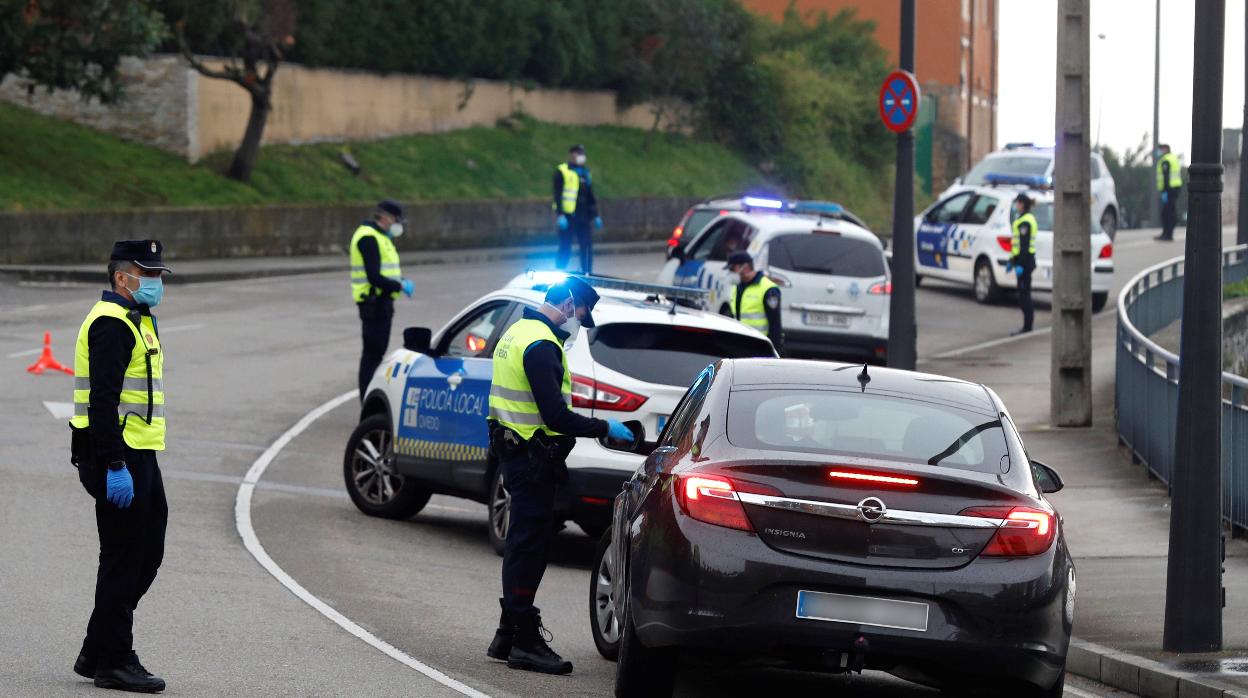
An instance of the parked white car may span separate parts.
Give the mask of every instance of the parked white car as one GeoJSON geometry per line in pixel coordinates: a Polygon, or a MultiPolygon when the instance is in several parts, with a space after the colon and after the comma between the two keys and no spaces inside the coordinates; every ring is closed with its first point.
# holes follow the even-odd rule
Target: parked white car
{"type": "MultiPolygon", "coordinates": [[[[1023,189],[1009,186],[964,187],[943,197],[919,215],[915,222],[915,269],[918,282],[930,277],[972,286],[976,300],[982,303],[998,302],[1006,289],[1017,289],[1017,277],[1005,268],[1010,257],[1012,234],[1012,202],[1023,189]]],[[[1036,268],[1032,277],[1034,290],[1051,291],[1053,282],[1053,193],[1047,190],[1027,192],[1035,202],[1033,210],[1038,226],[1036,242],[1036,268]]],[[[1113,277],[1113,243],[1105,232],[1093,229],[1090,243],[1092,266],[1092,310],[1098,313],[1106,304],[1113,277]]]]}
{"type": "MultiPolygon", "coordinates": [[[[489,455],[486,419],[495,343],[526,308],[540,308],[549,285],[565,278],[561,272],[529,272],[467,306],[436,334],[422,327],[404,331],[404,348],[393,352],[380,367],[367,388],[359,423],[347,443],[344,461],[344,484],[355,506],[368,515],[399,519],[416,515],[434,493],[459,496],[488,504],[490,543],[501,553],[509,522],[509,501],[499,469],[489,455]]],[[[767,337],[731,319],[685,306],[702,304],[705,293],[584,276],[602,296],[594,310],[596,328],[584,330],[568,349],[568,363],[573,375],[572,408],[580,414],[623,421],[638,420],[651,440],[658,434],[688,386],[703,368],[719,359],[777,355],[767,337]]],[[[567,460],[569,479],[559,498],[559,520],[573,520],[596,539],[609,523],[613,498],[640,464],[641,456],[607,448],[593,439],[580,439],[567,460]]]]}

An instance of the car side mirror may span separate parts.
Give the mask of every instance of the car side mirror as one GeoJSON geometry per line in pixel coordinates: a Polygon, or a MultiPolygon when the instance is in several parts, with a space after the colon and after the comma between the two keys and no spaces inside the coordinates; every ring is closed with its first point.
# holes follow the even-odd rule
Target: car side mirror
{"type": "Polygon", "coordinates": [[[1058,472],[1048,465],[1032,459],[1031,464],[1036,481],[1042,493],[1047,494],[1055,493],[1061,491],[1064,487],[1064,483],[1058,472]]]}
{"type": "Polygon", "coordinates": [[[417,327],[404,328],[403,335],[403,345],[405,349],[418,353],[425,354],[431,354],[431,346],[432,332],[429,328],[417,327]]]}
{"type": "Polygon", "coordinates": [[[629,442],[620,442],[605,436],[599,439],[600,444],[605,448],[639,454],[645,456],[654,450],[654,442],[645,442],[645,429],[639,420],[631,420],[623,423],[633,434],[633,440],[629,442]]]}

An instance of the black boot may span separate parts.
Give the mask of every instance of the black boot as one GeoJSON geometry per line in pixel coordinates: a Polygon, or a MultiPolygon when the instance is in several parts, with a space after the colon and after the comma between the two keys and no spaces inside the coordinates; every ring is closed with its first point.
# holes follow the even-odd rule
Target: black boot
{"type": "Polygon", "coordinates": [[[88,655],[84,649],[78,656],[73,666],[73,671],[80,676],[90,679],[94,678],[96,671],[96,661],[94,657],[88,655]]]}
{"type": "Polygon", "coordinates": [[[507,661],[510,668],[553,674],[570,674],[573,669],[572,663],[565,660],[552,650],[547,643],[551,638],[550,633],[542,625],[539,613],[534,613],[516,619],[515,632],[512,647],[507,661]]]}
{"type": "Polygon", "coordinates": [[[95,687],[118,689],[123,691],[147,693],[157,693],[163,691],[166,686],[164,680],[151,674],[136,659],[120,667],[109,669],[99,668],[94,677],[94,683],[95,687]]]}
{"type": "Polygon", "coordinates": [[[501,661],[507,661],[512,648],[514,634],[515,630],[514,623],[504,605],[504,600],[500,597],[499,602],[501,611],[499,625],[495,635],[487,650],[487,657],[501,661]]]}

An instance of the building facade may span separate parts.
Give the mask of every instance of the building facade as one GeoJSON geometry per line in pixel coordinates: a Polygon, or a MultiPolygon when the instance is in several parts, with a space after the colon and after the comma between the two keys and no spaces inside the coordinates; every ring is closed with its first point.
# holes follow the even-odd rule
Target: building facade
{"type": "MultiPolygon", "coordinates": [[[[919,0],[916,4],[916,36],[915,75],[921,87],[923,100],[916,128],[916,171],[927,193],[938,193],[996,146],[998,0],[919,0]]],[[[743,0],[749,9],[779,20],[792,3],[802,16],[825,11],[830,17],[844,10],[852,10],[857,18],[874,22],[876,40],[887,50],[894,66],[899,62],[900,0],[743,0]]]]}

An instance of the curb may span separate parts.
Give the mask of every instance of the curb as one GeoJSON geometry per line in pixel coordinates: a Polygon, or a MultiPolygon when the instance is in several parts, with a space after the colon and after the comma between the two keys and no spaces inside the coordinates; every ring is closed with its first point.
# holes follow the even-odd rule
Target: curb
{"type": "MultiPolygon", "coordinates": [[[[315,261],[310,259],[305,262],[298,257],[273,258],[281,262],[271,266],[255,265],[256,258],[225,258],[214,260],[223,267],[179,272],[168,276],[168,282],[182,284],[340,272],[346,272],[347,259],[344,252],[341,259],[315,261]],[[233,261],[250,262],[246,269],[223,268],[233,261]]],[[[548,258],[554,255],[556,248],[550,245],[525,247],[473,248],[428,252],[411,252],[400,254],[403,266],[416,267],[434,265],[471,264],[504,260],[548,258]]],[[[98,282],[105,276],[102,265],[98,268],[75,265],[0,265],[0,275],[13,275],[20,281],[53,282],[98,282]]],[[[658,253],[665,249],[665,240],[656,241],[603,243],[594,246],[595,256],[619,254],[658,253]]],[[[202,260],[185,260],[196,264],[202,260]]],[[[171,260],[174,267],[179,263],[175,260],[171,260]]]]}
{"type": "Polygon", "coordinates": [[[1067,672],[1146,698],[1248,698],[1248,692],[1193,673],[1171,668],[1159,662],[1072,637],[1067,656],[1067,672]]]}

